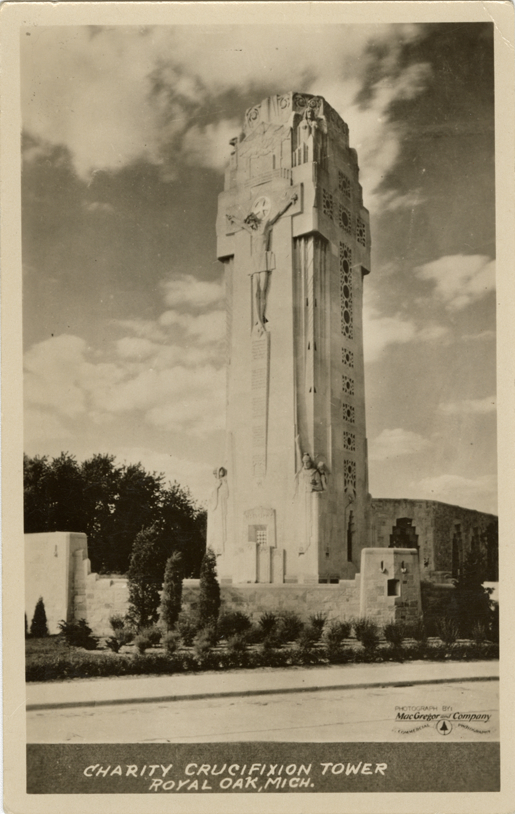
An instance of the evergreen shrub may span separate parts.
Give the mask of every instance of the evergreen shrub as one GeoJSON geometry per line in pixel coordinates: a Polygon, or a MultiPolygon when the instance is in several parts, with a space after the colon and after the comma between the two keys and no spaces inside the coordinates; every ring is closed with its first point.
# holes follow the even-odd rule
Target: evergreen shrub
{"type": "Polygon", "coordinates": [[[114,636],[121,646],[129,644],[134,640],[136,633],[135,629],[130,626],[126,626],[122,628],[115,631],[114,636]]]}
{"type": "Polygon", "coordinates": [[[327,646],[332,647],[341,645],[344,640],[349,638],[352,629],[352,625],[349,621],[332,620],[324,631],[323,637],[327,646]]]}
{"type": "Polygon", "coordinates": [[[115,653],[118,653],[120,649],[121,645],[120,641],[114,636],[110,636],[106,641],[106,645],[109,649],[115,653]]]}
{"type": "Polygon", "coordinates": [[[400,622],[391,622],[384,625],[383,632],[386,641],[393,645],[398,646],[402,644],[406,632],[404,624],[400,622]]]}
{"type": "Polygon", "coordinates": [[[43,599],[41,596],[37,602],[31,624],[30,631],[31,636],[38,638],[49,636],[46,613],[43,599]]]}
{"type": "Polygon", "coordinates": [[[423,642],[427,641],[428,634],[425,622],[423,617],[419,616],[414,622],[407,623],[405,626],[405,636],[415,639],[418,642],[423,642]]]}
{"type": "Polygon", "coordinates": [[[271,611],[267,611],[262,613],[258,621],[258,623],[265,636],[270,634],[275,631],[279,618],[277,614],[271,611]]]}
{"type": "Polygon", "coordinates": [[[248,615],[240,611],[228,611],[219,616],[217,626],[218,634],[220,638],[228,640],[232,637],[246,632],[251,629],[252,624],[248,615]]]}
{"type": "Polygon", "coordinates": [[[216,557],[212,549],[208,548],[202,560],[200,573],[199,592],[199,618],[200,626],[204,627],[209,624],[217,624],[221,601],[220,588],[217,578],[216,569],[216,557]]]}
{"type": "Polygon", "coordinates": [[[280,612],[277,625],[281,641],[285,643],[295,641],[301,633],[304,627],[304,623],[299,615],[293,611],[287,611],[280,612]]]}
{"type": "Polygon", "coordinates": [[[61,634],[64,638],[69,646],[81,648],[88,650],[96,650],[98,643],[98,637],[92,636],[92,629],[87,625],[86,620],[82,618],[77,622],[68,622],[61,620],[58,624],[61,634]]]}
{"type": "Polygon", "coordinates": [[[181,637],[178,631],[172,630],[166,632],[163,637],[162,641],[166,654],[170,656],[175,654],[179,648],[181,641],[181,637]]]}
{"type": "MultiPolygon", "coordinates": [[[[28,656],[26,660],[26,681],[43,681],[106,676],[139,675],[161,675],[187,672],[202,669],[228,669],[236,667],[254,668],[263,667],[283,667],[307,664],[348,663],[365,663],[387,661],[395,658],[392,647],[380,648],[375,651],[342,647],[330,651],[327,646],[323,648],[316,647],[303,651],[297,646],[289,648],[249,650],[237,658],[232,652],[207,649],[199,657],[194,653],[180,649],[171,655],[154,652],[131,656],[127,654],[103,653],[93,656],[81,650],[68,651],[66,655],[59,653],[47,653],[28,656]]],[[[474,660],[499,659],[499,645],[489,642],[478,644],[461,643],[454,645],[416,643],[405,648],[406,660],[421,659],[436,661],[451,658],[474,660]]],[[[241,653],[241,645],[236,645],[235,649],[241,653]]]]}
{"type": "Polygon", "coordinates": [[[319,613],[314,614],[309,617],[309,626],[317,636],[317,641],[321,638],[324,627],[327,621],[327,615],[321,612],[317,612],[319,613]]]}
{"type": "Polygon", "coordinates": [[[140,654],[144,654],[147,649],[151,647],[152,643],[151,637],[147,634],[143,632],[138,633],[134,639],[134,644],[136,649],[140,654]]]}
{"type": "Polygon", "coordinates": [[[125,618],[120,614],[114,614],[109,617],[109,624],[115,634],[119,630],[123,629],[125,625],[125,618]]]}
{"type": "Polygon", "coordinates": [[[200,631],[195,637],[193,644],[193,650],[194,656],[199,665],[206,667],[212,652],[213,646],[213,638],[212,631],[206,627],[200,631]]]}
{"type": "Polygon", "coordinates": [[[181,610],[182,601],[183,573],[182,558],[180,552],[174,552],[167,560],[165,569],[164,578],[163,591],[161,601],[161,620],[167,631],[171,630],[176,624],[181,610]]]}
{"type": "Polygon", "coordinates": [[[141,635],[148,638],[151,647],[159,644],[162,638],[162,631],[160,627],[156,624],[143,628],[142,628],[137,632],[141,635]]]}
{"type": "Polygon", "coordinates": [[[445,645],[450,645],[455,643],[459,635],[460,629],[458,621],[455,619],[447,617],[441,617],[437,622],[437,634],[445,645]]]}
{"type": "Polygon", "coordinates": [[[196,635],[199,629],[199,624],[198,617],[190,614],[181,613],[177,622],[175,628],[180,635],[183,644],[187,647],[191,646],[196,635]]]}
{"type": "Polygon", "coordinates": [[[366,617],[361,617],[354,621],[354,629],[356,637],[366,650],[373,650],[379,643],[379,630],[377,624],[372,620],[366,617]]]}
{"type": "Polygon", "coordinates": [[[157,525],[153,525],[139,532],[134,541],[128,573],[129,597],[129,610],[127,614],[128,620],[139,630],[155,624],[159,617],[158,609],[160,602],[160,592],[163,580],[162,557],[162,543],[157,525]]]}

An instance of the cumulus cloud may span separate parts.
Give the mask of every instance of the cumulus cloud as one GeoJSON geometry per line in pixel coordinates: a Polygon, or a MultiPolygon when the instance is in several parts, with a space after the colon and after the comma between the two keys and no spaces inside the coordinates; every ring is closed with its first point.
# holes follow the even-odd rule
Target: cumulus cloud
{"type": "Polygon", "coordinates": [[[116,342],[116,346],[118,355],[125,359],[143,360],[155,355],[161,350],[162,346],[146,338],[142,338],[138,337],[124,337],[116,342]]]}
{"type": "Polygon", "coordinates": [[[415,273],[420,279],[433,283],[435,296],[442,302],[449,311],[458,311],[481,299],[495,289],[495,262],[486,256],[480,255],[461,255],[445,256],[416,268],[415,273]]]}
{"type": "Polygon", "coordinates": [[[412,485],[414,491],[420,499],[436,500],[477,510],[480,505],[484,506],[483,511],[496,512],[497,479],[495,475],[485,475],[474,479],[450,474],[444,474],[436,477],[423,479],[412,485]]]}
{"type": "Polygon", "coordinates": [[[116,361],[95,357],[83,340],[76,336],[62,335],[37,344],[27,352],[25,360],[25,395],[27,404],[31,409],[46,410],[57,422],[59,415],[70,419],[87,418],[99,425],[115,417],[139,411],[147,425],[202,435],[223,426],[225,407],[225,374],[223,370],[196,354],[153,344],[143,338],[125,337],[115,345],[116,361]]]}
{"type": "Polygon", "coordinates": [[[119,327],[130,331],[140,337],[153,342],[165,342],[167,339],[167,333],[161,329],[156,321],[137,318],[136,319],[120,320],[113,320],[113,324],[119,327]]]}
{"type": "Polygon", "coordinates": [[[407,455],[418,453],[428,449],[431,445],[430,441],[417,433],[399,428],[394,429],[385,429],[374,439],[369,443],[369,459],[376,462],[388,460],[407,455]]]}
{"type": "Polygon", "coordinates": [[[413,25],[302,26],[212,25],[199,26],[163,26],[144,28],[121,26],[92,29],[88,27],[43,27],[22,38],[22,104],[24,128],[32,138],[32,151],[48,149],[48,145],[64,145],[69,151],[77,174],[86,180],[95,169],[116,170],[140,158],[160,166],[170,175],[179,160],[221,170],[229,154],[228,140],[239,130],[240,122],[223,113],[229,93],[249,94],[258,85],[266,94],[291,89],[324,95],[350,125],[352,145],[359,150],[363,182],[370,204],[374,205],[373,192],[398,157],[403,131],[391,122],[389,113],[392,102],[417,96],[426,86],[431,73],[427,63],[406,64],[400,58],[405,45],[420,36],[421,27],[413,25]],[[370,88],[370,68],[373,63],[375,80],[370,88]],[[366,85],[367,95],[359,97],[366,85]]]}
{"type": "Polygon", "coordinates": [[[200,343],[207,343],[218,342],[223,338],[225,329],[225,312],[221,310],[214,311],[194,316],[190,314],[181,314],[174,310],[168,310],[161,315],[159,319],[159,324],[166,327],[175,326],[181,327],[186,333],[189,336],[195,337],[200,343]]]}
{"type": "Polygon", "coordinates": [[[84,354],[86,349],[86,342],[77,336],[62,335],[41,342],[31,348],[25,355],[25,365],[24,392],[26,400],[31,403],[55,408],[62,415],[73,417],[84,412],[86,404],[85,393],[81,380],[85,362],[84,354]]]}
{"type": "Polygon", "coordinates": [[[162,286],[164,291],[164,300],[166,304],[172,307],[184,306],[190,308],[201,308],[212,307],[218,305],[222,302],[224,294],[222,286],[220,282],[206,282],[200,281],[191,275],[178,275],[180,276],[164,282],[162,286]]]}
{"type": "Polygon", "coordinates": [[[423,342],[443,340],[449,333],[448,329],[435,323],[430,323],[419,328],[414,321],[399,314],[392,316],[381,316],[373,306],[365,305],[363,311],[364,357],[367,364],[377,361],[388,346],[398,344],[405,344],[409,342],[423,342]]]}
{"type": "Polygon", "coordinates": [[[446,415],[477,414],[486,414],[495,412],[496,408],[496,396],[491,396],[483,399],[467,399],[454,402],[450,402],[440,403],[437,409],[439,413],[446,415]]]}

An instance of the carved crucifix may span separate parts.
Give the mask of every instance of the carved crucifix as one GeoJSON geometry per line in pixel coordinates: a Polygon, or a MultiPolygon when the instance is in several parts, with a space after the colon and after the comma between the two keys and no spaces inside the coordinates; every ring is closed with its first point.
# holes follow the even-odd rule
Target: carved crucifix
{"type": "Polygon", "coordinates": [[[298,195],[294,193],[282,209],[277,212],[273,218],[269,217],[272,207],[270,200],[263,196],[256,201],[251,211],[244,220],[240,220],[233,215],[228,214],[227,219],[234,225],[246,230],[251,236],[251,245],[253,270],[250,274],[252,281],[253,296],[257,315],[255,328],[259,336],[265,332],[267,296],[269,281],[269,274],[273,267],[271,263],[271,238],[273,226],[298,199],[298,195]]]}

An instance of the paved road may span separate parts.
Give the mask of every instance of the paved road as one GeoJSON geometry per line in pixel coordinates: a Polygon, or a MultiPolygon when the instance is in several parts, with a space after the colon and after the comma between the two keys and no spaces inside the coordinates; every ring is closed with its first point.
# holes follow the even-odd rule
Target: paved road
{"type": "Polygon", "coordinates": [[[470,741],[499,740],[498,681],[464,681],[458,682],[397,687],[355,688],[257,696],[127,703],[110,706],[39,710],[29,711],[27,715],[27,741],[45,743],[156,743],[160,742],[187,743],[234,741],[334,742],[359,741],[470,741]],[[450,726],[443,735],[436,729],[436,720],[395,720],[399,712],[406,714],[428,714],[451,713],[450,726]],[[453,718],[454,713],[480,713],[491,717],[487,722],[453,718]],[[401,709],[411,706],[432,708],[420,710],[401,709]]]}

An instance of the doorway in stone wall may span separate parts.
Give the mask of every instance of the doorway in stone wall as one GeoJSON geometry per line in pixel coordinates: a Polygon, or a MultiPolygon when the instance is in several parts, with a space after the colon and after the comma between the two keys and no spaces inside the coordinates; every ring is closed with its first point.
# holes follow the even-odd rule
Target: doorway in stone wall
{"type": "Polygon", "coordinates": [[[414,548],[418,549],[418,536],[416,533],[416,528],[413,524],[412,518],[398,518],[395,525],[392,529],[389,545],[390,548],[414,548]]]}

